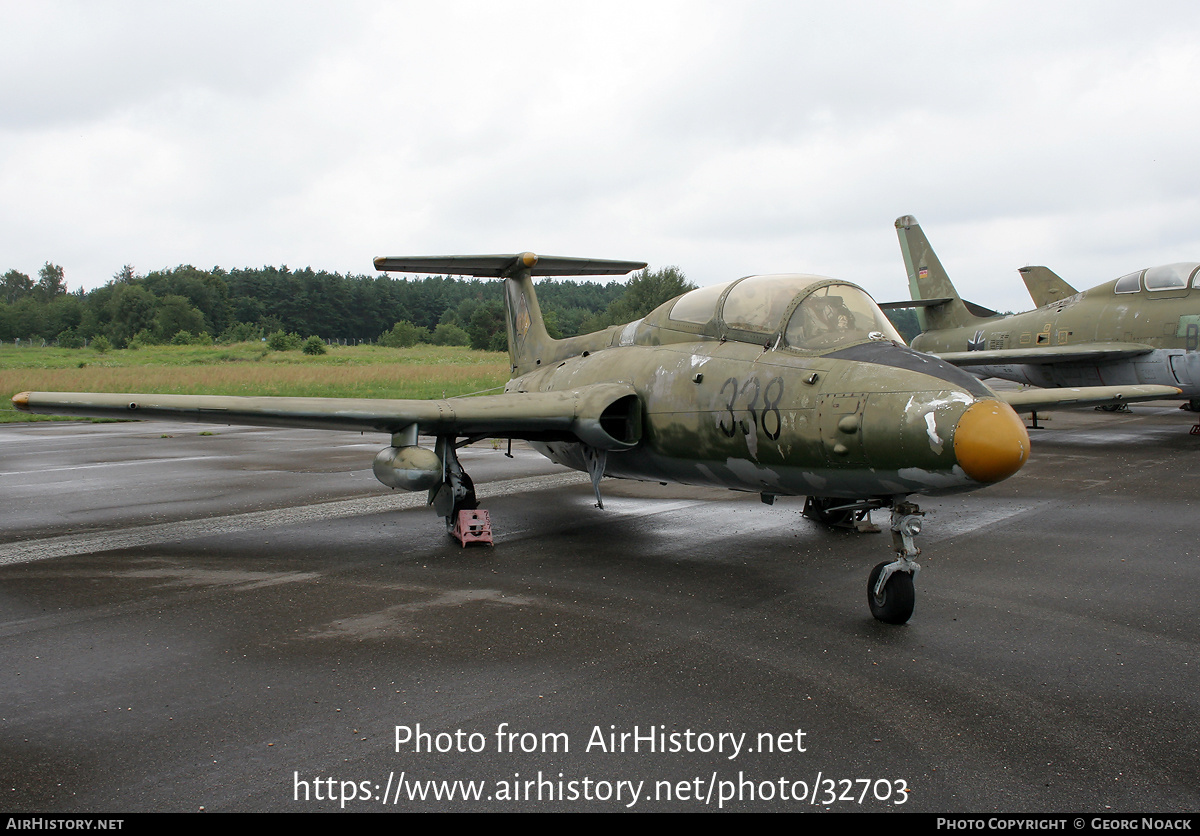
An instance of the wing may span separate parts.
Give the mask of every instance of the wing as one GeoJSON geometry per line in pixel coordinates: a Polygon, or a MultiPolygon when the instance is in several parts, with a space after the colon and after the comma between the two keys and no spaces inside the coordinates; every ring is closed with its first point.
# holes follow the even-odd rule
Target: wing
{"type": "Polygon", "coordinates": [[[397,433],[416,424],[419,435],[501,437],[543,441],[580,441],[602,450],[621,450],[636,446],[641,436],[641,402],[629,384],[603,383],[563,391],[507,394],[436,400],[203,396],[181,395],[23,392],[13,397],[14,407],[24,412],[129,419],[149,419],[209,423],[397,433]]]}
{"type": "Polygon", "coordinates": [[[1154,350],[1152,346],[1133,343],[1088,343],[1083,344],[1026,348],[949,352],[934,353],[938,358],[957,366],[984,366],[988,365],[1029,364],[1036,365],[1058,363],[1109,362],[1149,353],[1154,350]]]}
{"type": "Polygon", "coordinates": [[[1017,412],[1027,412],[1051,409],[1057,407],[1070,407],[1094,405],[1113,405],[1141,401],[1178,398],[1182,394],[1180,388],[1158,385],[1131,385],[1127,386],[1109,386],[1033,389],[996,391],[997,396],[1004,400],[1017,412]]]}

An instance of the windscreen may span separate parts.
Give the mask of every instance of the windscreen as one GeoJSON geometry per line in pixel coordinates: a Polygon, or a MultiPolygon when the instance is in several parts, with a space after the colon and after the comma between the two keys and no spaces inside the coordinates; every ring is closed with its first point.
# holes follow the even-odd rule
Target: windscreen
{"type": "Polygon", "coordinates": [[[797,307],[788,323],[785,333],[786,343],[791,347],[806,350],[822,350],[864,341],[870,339],[903,342],[901,337],[869,295],[853,285],[831,284],[817,289],[797,307]]]}

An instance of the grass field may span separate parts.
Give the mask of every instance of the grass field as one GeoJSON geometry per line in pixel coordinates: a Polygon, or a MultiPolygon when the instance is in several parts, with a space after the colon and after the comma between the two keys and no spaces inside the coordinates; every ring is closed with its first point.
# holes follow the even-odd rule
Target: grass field
{"type": "Polygon", "coordinates": [[[502,353],[472,351],[468,348],[421,345],[402,350],[376,346],[330,347],[326,355],[309,356],[297,351],[268,351],[261,343],[242,343],[229,346],[157,346],[131,350],[113,350],[100,354],[91,349],[23,348],[0,346],[0,422],[51,420],[50,416],[36,416],[18,412],[11,405],[11,396],[22,391],[105,392],[429,399],[476,393],[502,386],[508,378],[508,357],[502,353]]]}

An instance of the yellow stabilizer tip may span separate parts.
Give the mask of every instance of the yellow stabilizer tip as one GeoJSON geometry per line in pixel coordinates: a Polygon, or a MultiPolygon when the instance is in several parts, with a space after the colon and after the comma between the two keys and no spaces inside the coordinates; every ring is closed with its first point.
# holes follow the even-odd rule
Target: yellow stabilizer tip
{"type": "Polygon", "coordinates": [[[12,397],[13,406],[17,409],[23,411],[28,411],[30,392],[23,392],[17,394],[12,397]]]}

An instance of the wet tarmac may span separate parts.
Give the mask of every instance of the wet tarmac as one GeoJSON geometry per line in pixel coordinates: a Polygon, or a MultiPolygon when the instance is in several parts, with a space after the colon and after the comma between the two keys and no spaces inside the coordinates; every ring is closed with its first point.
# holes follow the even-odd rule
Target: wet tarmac
{"type": "Polygon", "coordinates": [[[604,480],[605,510],[596,509],[587,477],[560,469],[518,444],[511,459],[485,442],[463,454],[494,524],[496,547],[460,548],[419,496],[389,493],[370,473],[383,436],[151,423],[0,425],[0,810],[49,812],[396,810],[642,810],[1018,812],[1194,812],[1200,804],[1200,641],[1196,606],[1200,438],[1187,433],[1194,418],[1165,403],[1119,413],[1057,412],[1033,436],[1032,462],[1010,481],[963,497],[919,499],[926,516],[914,619],[900,628],[875,622],[865,606],[866,574],[889,553],[887,536],[824,530],[801,517],[801,498],[764,506],[755,494],[604,480]]]}

